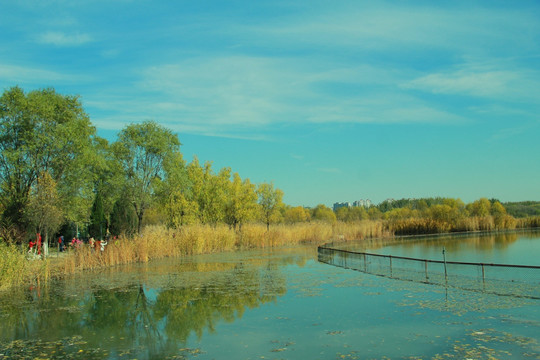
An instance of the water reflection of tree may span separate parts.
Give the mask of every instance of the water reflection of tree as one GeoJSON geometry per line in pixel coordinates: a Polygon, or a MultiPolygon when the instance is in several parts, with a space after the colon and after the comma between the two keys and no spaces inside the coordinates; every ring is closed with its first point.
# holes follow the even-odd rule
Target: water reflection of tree
{"type": "Polygon", "coordinates": [[[534,238],[539,236],[533,232],[492,232],[494,233],[463,234],[459,234],[431,236],[422,236],[400,237],[392,239],[371,239],[365,240],[360,243],[354,243],[334,244],[334,247],[338,248],[363,251],[364,250],[371,251],[391,246],[399,246],[403,248],[417,248],[420,243],[425,249],[436,247],[441,249],[444,247],[448,250],[456,250],[468,247],[472,247],[484,250],[491,249],[495,246],[499,248],[505,248],[523,237],[528,238],[534,238]]]}
{"type": "MultiPolygon", "coordinates": [[[[53,342],[69,336],[80,336],[86,348],[107,350],[112,356],[120,349],[127,349],[137,357],[158,358],[177,353],[193,333],[199,338],[207,331],[212,333],[220,322],[231,322],[241,317],[247,308],[254,308],[275,300],[286,292],[286,281],[276,262],[268,259],[259,263],[237,263],[227,271],[221,270],[207,273],[198,280],[192,279],[187,284],[184,277],[173,278],[163,290],[147,290],[140,284],[108,288],[103,285],[93,286],[90,292],[69,293],[67,282],[58,282],[52,291],[47,288],[39,288],[39,297],[36,289],[25,289],[17,292],[18,299],[0,299],[2,324],[0,328],[0,344],[18,339],[36,339],[53,342]]],[[[297,259],[290,259],[285,263],[290,263],[297,259]]],[[[198,273],[190,273],[196,277],[198,273]]]]}
{"type": "Polygon", "coordinates": [[[199,339],[205,331],[213,332],[219,321],[231,322],[243,315],[246,308],[254,308],[271,301],[275,300],[277,296],[286,293],[285,280],[276,267],[258,268],[256,269],[239,265],[234,271],[228,273],[212,282],[199,287],[171,288],[160,292],[155,303],[156,319],[165,321],[165,332],[168,337],[176,339],[182,342],[186,341],[193,331],[199,339]]]}

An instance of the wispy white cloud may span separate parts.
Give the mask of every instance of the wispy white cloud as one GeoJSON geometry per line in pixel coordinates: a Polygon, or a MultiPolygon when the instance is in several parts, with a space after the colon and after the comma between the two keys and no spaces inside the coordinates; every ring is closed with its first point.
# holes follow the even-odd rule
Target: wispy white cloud
{"type": "Polygon", "coordinates": [[[504,140],[513,137],[522,135],[525,131],[527,131],[529,127],[521,126],[522,127],[506,128],[498,130],[495,134],[493,134],[490,140],[493,141],[504,140]]]}
{"type": "Polygon", "coordinates": [[[469,96],[525,102],[540,103],[540,95],[537,90],[540,86],[540,72],[517,64],[503,64],[487,67],[466,63],[458,65],[456,69],[450,69],[446,71],[431,73],[417,78],[403,84],[403,88],[414,89],[439,94],[447,94],[469,96]]]}
{"type": "Polygon", "coordinates": [[[93,38],[89,34],[73,33],[69,33],[54,31],[48,31],[38,36],[38,42],[45,44],[51,44],[57,46],[66,47],[75,46],[79,46],[93,41],[93,38]]]}
{"type": "Polygon", "coordinates": [[[207,130],[233,132],[242,127],[256,131],[277,123],[415,123],[419,122],[434,123],[464,121],[458,116],[435,108],[403,92],[397,85],[405,76],[402,72],[366,64],[332,69],[320,69],[319,64],[306,65],[301,59],[240,56],[192,60],[149,68],[143,71],[141,81],[136,84],[137,88],[147,93],[146,100],[159,99],[146,107],[166,118],[184,124],[195,124],[199,127],[206,126],[207,130]],[[361,88],[369,85],[379,87],[378,91],[366,92],[361,88]],[[351,91],[350,86],[360,89],[351,91]]]}
{"type": "Polygon", "coordinates": [[[468,3],[464,5],[456,4],[452,7],[416,5],[403,5],[374,3],[361,5],[353,1],[352,5],[338,4],[330,4],[322,11],[308,14],[301,13],[278,23],[269,23],[258,26],[251,33],[268,37],[268,41],[279,40],[285,45],[290,44],[297,46],[310,46],[317,44],[332,48],[341,47],[354,48],[358,51],[365,49],[398,52],[416,50],[424,51],[428,48],[435,50],[444,49],[472,54],[501,52],[501,47],[507,51],[518,47],[530,50],[540,48],[534,36],[540,28],[537,17],[526,9],[515,9],[475,6],[468,3]]]}
{"type": "Polygon", "coordinates": [[[405,85],[405,87],[429,91],[435,93],[457,94],[479,96],[501,96],[508,92],[508,84],[516,79],[516,74],[508,71],[495,71],[479,73],[471,73],[463,71],[458,71],[450,73],[440,73],[430,74],[414,80],[405,85]]]}
{"type": "MultiPolygon", "coordinates": [[[[470,120],[467,115],[476,111],[452,106],[442,101],[433,101],[424,93],[507,100],[509,92],[514,100],[538,102],[539,74],[527,67],[514,66],[520,61],[485,66],[477,65],[489,58],[498,58],[501,46],[507,51],[519,48],[530,54],[540,47],[528,34],[539,34],[540,26],[534,17],[524,11],[456,4],[451,6],[392,5],[344,3],[329,5],[319,4],[308,10],[284,4],[286,11],[277,16],[261,16],[260,21],[236,22],[224,17],[197,13],[197,24],[187,21],[180,24],[165,21],[154,29],[150,20],[139,30],[152,32],[152,36],[135,40],[126,34],[126,47],[98,36],[105,43],[80,49],[96,55],[96,67],[88,70],[103,77],[99,90],[94,84],[81,84],[90,90],[84,95],[85,104],[97,115],[96,121],[108,128],[122,129],[126,122],[154,119],[183,131],[214,136],[261,136],[275,125],[320,123],[419,124],[461,124],[470,120]],[[127,54],[140,54],[140,48],[148,48],[142,63],[127,54]],[[177,42],[185,46],[180,50],[170,47],[177,42]],[[217,19],[219,27],[208,20],[217,19]],[[157,32],[166,34],[166,41],[157,32]],[[111,68],[119,74],[110,74],[111,68]]],[[[96,41],[90,34],[114,34],[111,30],[84,32],[67,32],[67,28],[75,29],[86,23],[81,13],[71,10],[60,16],[68,20],[44,28],[65,30],[44,32],[37,38],[41,43],[59,46],[77,46],[96,41]]],[[[64,81],[65,76],[44,70],[14,69],[3,73],[0,66],[0,74],[9,79],[39,77],[64,81]]]]}
{"type": "Polygon", "coordinates": [[[0,83],[11,84],[46,84],[46,86],[52,86],[56,84],[68,82],[90,81],[92,79],[90,76],[78,74],[74,75],[45,69],[37,67],[30,67],[0,63],[0,83]]]}

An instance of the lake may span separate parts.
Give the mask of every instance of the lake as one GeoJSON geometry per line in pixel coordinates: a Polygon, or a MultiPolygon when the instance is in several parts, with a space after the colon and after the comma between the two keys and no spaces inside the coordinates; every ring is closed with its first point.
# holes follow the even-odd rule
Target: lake
{"type": "MultiPolygon", "coordinates": [[[[540,300],[490,294],[371,275],[318,262],[316,248],[311,245],[291,248],[249,251],[172,259],[87,273],[44,285],[21,288],[0,294],[0,359],[52,358],[57,359],[463,359],[540,359],[540,300]]],[[[538,264],[540,232],[524,232],[493,235],[402,239],[385,246],[375,240],[362,247],[372,252],[404,256],[440,259],[442,244],[451,260],[538,264]]]]}

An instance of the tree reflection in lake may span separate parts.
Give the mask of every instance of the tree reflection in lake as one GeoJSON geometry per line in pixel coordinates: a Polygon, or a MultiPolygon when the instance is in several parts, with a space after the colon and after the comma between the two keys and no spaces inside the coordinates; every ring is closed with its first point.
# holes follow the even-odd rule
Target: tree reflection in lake
{"type": "Polygon", "coordinates": [[[121,274],[93,273],[66,281],[54,281],[48,286],[33,286],[0,296],[0,316],[2,324],[0,328],[0,356],[10,356],[10,347],[14,341],[31,341],[39,338],[41,345],[28,346],[28,353],[19,355],[31,357],[48,350],[57,352],[62,345],[61,339],[78,336],[78,346],[70,350],[61,350],[68,357],[78,357],[93,351],[93,357],[117,357],[121,355],[140,356],[148,358],[171,356],[184,346],[188,338],[194,333],[199,339],[205,331],[212,332],[219,322],[231,322],[241,317],[247,309],[255,308],[272,301],[286,293],[286,280],[279,266],[298,261],[297,256],[276,259],[263,257],[250,262],[164,262],[145,268],[145,283],[133,278],[133,271],[127,271],[124,279],[121,274]],[[109,287],[107,279],[111,279],[109,287]]]}

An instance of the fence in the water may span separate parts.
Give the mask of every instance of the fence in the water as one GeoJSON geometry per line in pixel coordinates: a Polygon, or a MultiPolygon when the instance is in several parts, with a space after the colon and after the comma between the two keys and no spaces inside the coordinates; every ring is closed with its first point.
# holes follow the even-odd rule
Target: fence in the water
{"type": "Polygon", "coordinates": [[[479,291],[502,295],[540,299],[540,266],[511,265],[429,260],[387,255],[374,254],[337,249],[321,245],[318,249],[318,260],[323,263],[385,277],[453,287],[468,290],[479,291]]]}

